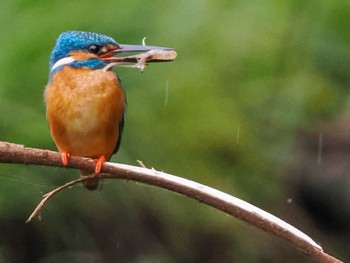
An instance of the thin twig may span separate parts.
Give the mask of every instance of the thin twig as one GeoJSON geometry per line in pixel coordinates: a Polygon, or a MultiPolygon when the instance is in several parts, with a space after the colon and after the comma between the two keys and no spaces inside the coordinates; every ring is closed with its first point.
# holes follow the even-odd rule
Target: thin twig
{"type": "Polygon", "coordinates": [[[82,177],[75,180],[69,182],[59,187],[58,187],[51,191],[43,195],[43,199],[41,201],[37,206],[32,213],[28,218],[26,222],[27,223],[31,221],[41,210],[47,201],[54,195],[62,190],[75,184],[83,181],[87,179],[88,178],[82,177]]]}
{"type": "Polygon", "coordinates": [[[147,168],[145,164],[144,165],[143,161],[139,160],[137,160],[137,162],[141,167],[146,168],[147,168]]]}
{"type": "MultiPolygon", "coordinates": [[[[102,168],[103,174],[99,174],[100,178],[126,179],[141,182],[173,191],[199,201],[233,216],[259,228],[283,240],[296,249],[303,252],[319,262],[342,262],[337,259],[323,252],[322,248],[318,244],[305,234],[291,225],[272,215],[242,200],[207,186],[191,181],[187,179],[150,169],[122,164],[110,163],[105,163],[102,168]]],[[[56,152],[31,148],[27,148],[21,145],[4,142],[0,142],[0,162],[7,163],[15,163],[43,165],[62,167],[61,159],[61,155],[56,152]]],[[[93,159],[71,156],[69,166],[71,168],[84,170],[88,172],[93,172],[95,165],[93,159]]],[[[52,191],[44,197],[29,219],[31,219],[53,195],[73,184],[90,179],[84,177],[70,182],[52,191]]]]}

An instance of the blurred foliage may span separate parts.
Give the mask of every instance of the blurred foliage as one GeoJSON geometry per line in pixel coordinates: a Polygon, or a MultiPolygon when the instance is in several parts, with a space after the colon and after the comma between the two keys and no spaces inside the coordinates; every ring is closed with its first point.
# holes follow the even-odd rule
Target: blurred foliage
{"type": "MultiPolygon", "coordinates": [[[[304,215],[297,203],[287,204],[290,192],[283,183],[283,175],[295,162],[294,148],[297,131],[301,129],[316,129],[320,123],[332,120],[348,110],[350,71],[350,6],[347,0],[319,1],[253,1],[136,1],[19,1],[12,0],[0,2],[0,35],[2,40],[0,72],[0,140],[24,144],[33,147],[55,149],[46,124],[43,91],[48,78],[48,59],[56,38],[64,30],[82,30],[107,34],[121,43],[139,43],[146,36],[146,44],[175,47],[179,58],[173,63],[151,65],[141,74],[136,70],[116,67],[115,71],[121,77],[128,99],[126,126],[120,152],[111,160],[131,164],[139,160],[151,167],[201,182],[242,198],[300,227],[322,244],[327,251],[338,257],[350,257],[345,245],[330,234],[323,233],[304,215]]],[[[0,164],[0,171],[0,262],[143,262],[281,262],[308,262],[306,258],[268,236],[210,208],[166,191],[130,182],[106,181],[102,191],[88,192],[80,186],[65,191],[50,201],[43,211],[43,221],[24,224],[25,220],[45,192],[77,176],[77,171],[51,168],[0,164]]]]}

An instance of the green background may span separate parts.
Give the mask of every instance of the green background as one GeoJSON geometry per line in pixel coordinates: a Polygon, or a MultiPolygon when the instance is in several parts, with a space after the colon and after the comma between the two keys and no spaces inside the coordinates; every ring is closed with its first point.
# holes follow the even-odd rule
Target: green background
{"type": "MultiPolygon", "coordinates": [[[[270,1],[183,1],[45,1],[32,1],[2,1],[0,5],[0,140],[46,149],[55,150],[46,122],[43,91],[48,79],[48,60],[56,39],[61,32],[71,30],[98,32],[111,36],[120,43],[140,44],[143,37],[147,37],[145,44],[174,47],[178,53],[177,61],[170,63],[149,65],[142,74],[135,69],[117,67],[114,71],[121,77],[127,95],[128,105],[122,148],[112,161],[137,165],[136,160],[142,160],[147,166],[200,182],[241,198],[285,220],[308,234],[329,253],[344,260],[350,259],[350,220],[349,173],[345,164],[340,172],[333,164],[349,157],[350,147],[346,142],[349,119],[350,45],[350,4],[347,0],[317,1],[276,0],[270,1]],[[336,128],[332,128],[339,119],[343,120],[336,128]]],[[[55,196],[42,211],[42,218],[25,225],[25,220],[46,192],[79,176],[77,171],[58,168],[0,164],[0,262],[258,262],[309,262],[309,258],[263,232],[202,204],[164,190],[128,181],[106,180],[101,191],[89,192],[79,184],[55,196]]]]}

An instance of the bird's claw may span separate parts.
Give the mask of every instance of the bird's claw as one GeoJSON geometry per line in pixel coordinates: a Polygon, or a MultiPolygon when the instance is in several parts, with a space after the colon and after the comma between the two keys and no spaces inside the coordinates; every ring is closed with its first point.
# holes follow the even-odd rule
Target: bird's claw
{"type": "Polygon", "coordinates": [[[65,151],[64,151],[61,156],[61,160],[63,165],[67,167],[69,163],[69,161],[70,153],[69,153],[65,151]]]}
{"type": "Polygon", "coordinates": [[[106,161],[105,157],[103,154],[99,159],[95,160],[96,164],[95,169],[95,174],[101,173],[100,172],[101,170],[103,165],[106,161]]]}

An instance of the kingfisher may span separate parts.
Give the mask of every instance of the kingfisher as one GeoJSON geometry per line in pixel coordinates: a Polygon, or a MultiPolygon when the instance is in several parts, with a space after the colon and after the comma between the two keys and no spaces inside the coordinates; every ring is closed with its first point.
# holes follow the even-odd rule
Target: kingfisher
{"type": "MultiPolygon", "coordinates": [[[[44,92],[44,99],[46,107],[46,115],[51,135],[58,150],[61,154],[61,159],[64,166],[68,166],[70,155],[92,158],[96,163],[94,172],[97,178],[84,181],[84,186],[91,191],[97,189],[99,181],[97,177],[101,170],[104,163],[110,159],[113,154],[117,152],[120,146],[124,124],[124,119],[126,104],[126,96],[119,78],[111,69],[116,65],[133,62],[139,63],[139,56],[118,57],[117,55],[124,52],[151,52],[155,50],[167,51],[174,50],[170,48],[141,45],[132,45],[120,44],[112,38],[105,35],[91,32],[69,31],[59,35],[49,60],[49,80],[44,92]]],[[[158,62],[162,59],[153,59],[146,56],[146,60],[153,62],[158,62]]],[[[81,176],[86,176],[92,174],[81,170],[81,176]]]]}

